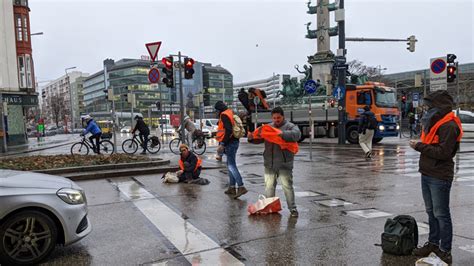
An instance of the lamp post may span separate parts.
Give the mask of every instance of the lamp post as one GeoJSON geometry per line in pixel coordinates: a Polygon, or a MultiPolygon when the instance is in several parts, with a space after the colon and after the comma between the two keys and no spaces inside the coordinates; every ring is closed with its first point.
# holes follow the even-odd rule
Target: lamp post
{"type": "MultiPolygon", "coordinates": [[[[74,115],[73,102],[72,91],[69,77],[68,72],[68,70],[76,69],[76,66],[72,67],[70,67],[65,69],[66,77],[68,85],[70,100],[70,112],[71,128],[71,132],[74,133],[75,126],[74,125],[74,115]]],[[[66,123],[66,127],[67,129],[67,125],[66,123]]]]}

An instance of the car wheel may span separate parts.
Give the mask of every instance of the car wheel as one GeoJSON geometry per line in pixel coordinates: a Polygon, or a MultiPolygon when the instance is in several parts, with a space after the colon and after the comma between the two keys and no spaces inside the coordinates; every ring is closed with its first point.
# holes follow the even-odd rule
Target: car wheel
{"type": "Polygon", "coordinates": [[[30,210],[17,213],[5,220],[0,226],[0,262],[7,265],[12,264],[37,264],[48,256],[53,250],[57,242],[57,237],[58,231],[53,220],[44,213],[37,211],[30,210]]]}

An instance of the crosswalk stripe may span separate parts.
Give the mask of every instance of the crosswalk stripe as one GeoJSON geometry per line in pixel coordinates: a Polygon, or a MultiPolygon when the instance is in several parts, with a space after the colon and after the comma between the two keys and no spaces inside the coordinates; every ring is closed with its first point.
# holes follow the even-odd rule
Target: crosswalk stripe
{"type": "Polygon", "coordinates": [[[245,265],[224,249],[220,247],[217,243],[186,220],[134,181],[124,181],[115,183],[120,192],[128,198],[150,221],[185,257],[192,264],[198,263],[200,265],[245,265]]]}

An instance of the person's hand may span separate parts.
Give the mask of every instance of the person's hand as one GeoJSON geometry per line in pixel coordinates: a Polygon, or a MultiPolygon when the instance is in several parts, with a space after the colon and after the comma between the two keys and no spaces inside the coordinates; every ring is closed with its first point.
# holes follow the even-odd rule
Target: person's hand
{"type": "Polygon", "coordinates": [[[410,140],[409,143],[410,147],[414,149],[415,149],[416,145],[421,141],[417,140],[410,140]]]}
{"type": "Polygon", "coordinates": [[[178,175],[182,175],[184,173],[183,170],[180,170],[175,173],[178,175]]]}
{"type": "Polygon", "coordinates": [[[249,133],[248,131],[247,136],[248,141],[252,141],[254,138],[252,133],[250,131],[249,133]]]}

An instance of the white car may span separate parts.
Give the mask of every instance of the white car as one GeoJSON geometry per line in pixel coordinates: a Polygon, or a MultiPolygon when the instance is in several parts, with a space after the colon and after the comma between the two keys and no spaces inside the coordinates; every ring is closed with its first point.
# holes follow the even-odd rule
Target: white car
{"type": "Polygon", "coordinates": [[[203,124],[209,128],[211,132],[211,136],[213,137],[217,135],[218,125],[217,126],[218,120],[219,119],[203,119],[203,124]]]}
{"type": "Polygon", "coordinates": [[[163,127],[162,132],[165,136],[174,136],[174,135],[176,132],[175,128],[172,125],[168,124],[163,124],[162,127],[163,127]]]}
{"type": "MultiPolygon", "coordinates": [[[[474,113],[469,111],[461,110],[459,112],[459,116],[463,128],[464,134],[462,139],[465,140],[474,140],[474,113]]],[[[453,110],[454,113],[456,113],[456,110],[453,110]]]]}
{"type": "Polygon", "coordinates": [[[122,133],[130,133],[131,131],[131,127],[130,126],[126,126],[124,127],[119,131],[122,133]]]}

